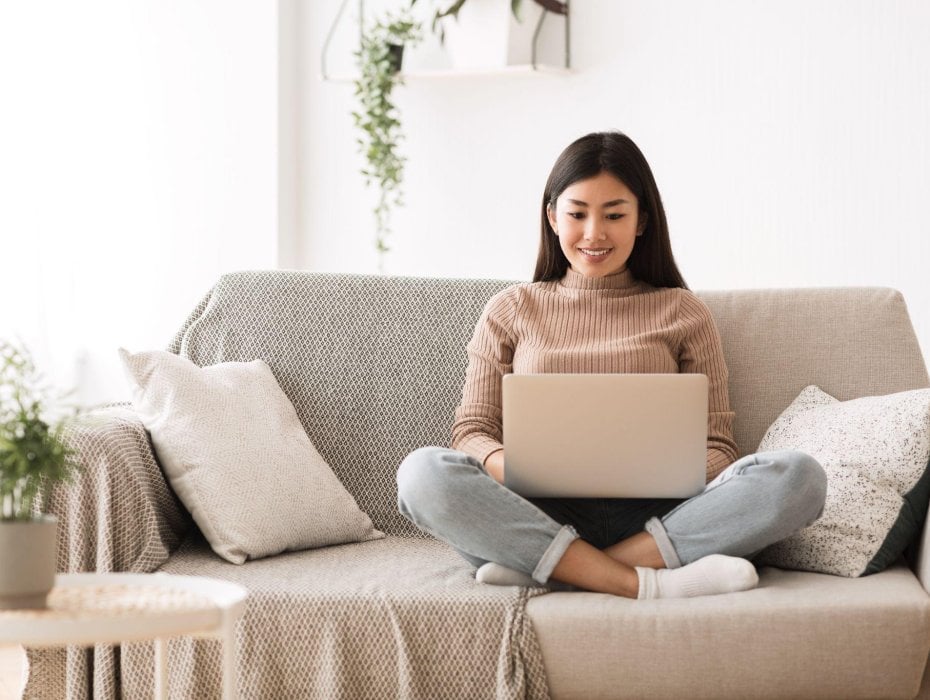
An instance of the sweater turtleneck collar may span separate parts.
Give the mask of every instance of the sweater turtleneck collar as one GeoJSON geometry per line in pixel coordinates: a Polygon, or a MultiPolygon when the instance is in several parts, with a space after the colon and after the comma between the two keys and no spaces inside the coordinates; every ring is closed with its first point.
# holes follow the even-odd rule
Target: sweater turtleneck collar
{"type": "Polygon", "coordinates": [[[569,267],[564,277],[559,280],[559,285],[568,289],[587,290],[629,290],[637,287],[637,282],[628,268],[616,273],[602,277],[588,277],[569,267]]]}

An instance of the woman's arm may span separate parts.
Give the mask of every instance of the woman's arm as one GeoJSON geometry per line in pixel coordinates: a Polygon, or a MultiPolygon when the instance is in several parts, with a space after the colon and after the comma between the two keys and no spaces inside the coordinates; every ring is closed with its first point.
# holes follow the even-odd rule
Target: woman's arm
{"type": "Polygon", "coordinates": [[[735,415],[729,408],[728,374],[718,330],[708,307],[691,292],[683,291],[679,312],[679,322],[683,328],[679,359],[679,370],[683,373],[704,373],[709,379],[708,431],[706,477],[708,482],[738,458],[738,451],[732,432],[735,415]]]}
{"type": "Polygon", "coordinates": [[[473,336],[467,347],[468,363],[461,402],[455,413],[455,419],[452,429],[452,448],[462,451],[477,459],[483,464],[491,454],[502,449],[502,409],[501,386],[503,375],[511,372],[515,344],[515,340],[512,330],[517,307],[515,289],[511,287],[502,291],[490,299],[477,323],[473,336]]]}
{"type": "Polygon", "coordinates": [[[490,454],[484,462],[484,467],[488,474],[497,481],[502,484],[504,483],[504,451],[501,449],[490,454]]]}

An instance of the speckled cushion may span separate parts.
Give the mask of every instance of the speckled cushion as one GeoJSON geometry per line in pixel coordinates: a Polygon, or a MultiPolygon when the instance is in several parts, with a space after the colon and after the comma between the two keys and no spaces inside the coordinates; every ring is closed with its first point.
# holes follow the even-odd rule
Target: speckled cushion
{"type": "Polygon", "coordinates": [[[318,452],[304,430],[294,408],[264,361],[228,362],[200,368],[191,361],[163,351],[132,353],[120,348],[120,355],[133,391],[133,405],[150,433],[155,452],[172,486],[217,555],[234,564],[285,552],[383,537],[318,452]]]}
{"type": "Polygon", "coordinates": [[[764,550],[755,561],[760,564],[853,577],[879,572],[897,559],[922,526],[930,494],[930,388],[877,396],[870,396],[841,402],[814,386],[807,386],[768,429],[757,450],[799,449],[818,459],[828,475],[828,490],[823,515],[814,524],[764,550]]]}

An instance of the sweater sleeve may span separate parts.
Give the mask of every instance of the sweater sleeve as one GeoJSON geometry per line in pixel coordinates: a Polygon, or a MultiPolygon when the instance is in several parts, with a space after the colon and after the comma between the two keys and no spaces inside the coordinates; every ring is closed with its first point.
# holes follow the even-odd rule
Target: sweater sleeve
{"type": "Polygon", "coordinates": [[[488,455],[502,448],[502,377],[511,372],[516,342],[512,330],[516,312],[516,298],[511,287],[493,296],[483,310],[467,348],[468,362],[461,403],[455,412],[455,418],[452,430],[452,448],[462,451],[484,463],[488,455]]]}
{"type": "Polygon", "coordinates": [[[719,333],[708,306],[692,293],[685,290],[682,295],[679,311],[679,322],[683,329],[679,353],[679,370],[683,373],[702,373],[707,375],[709,383],[708,430],[706,477],[708,482],[738,458],[738,450],[732,432],[735,413],[730,410],[728,388],[728,372],[725,362],[719,333]]]}

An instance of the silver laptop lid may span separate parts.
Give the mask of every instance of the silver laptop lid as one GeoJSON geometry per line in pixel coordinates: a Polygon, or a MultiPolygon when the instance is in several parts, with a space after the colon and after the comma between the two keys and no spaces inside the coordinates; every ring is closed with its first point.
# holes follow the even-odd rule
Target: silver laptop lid
{"type": "Polygon", "coordinates": [[[503,376],[503,429],[506,487],[526,497],[687,498],[699,493],[705,485],[708,399],[708,380],[704,374],[558,374],[510,375],[503,376]]]}

